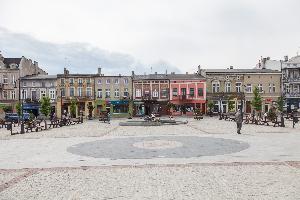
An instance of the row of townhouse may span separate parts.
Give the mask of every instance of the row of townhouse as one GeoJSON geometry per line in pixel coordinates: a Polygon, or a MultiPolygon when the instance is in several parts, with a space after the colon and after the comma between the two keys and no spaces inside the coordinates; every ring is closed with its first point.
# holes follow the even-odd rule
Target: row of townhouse
{"type": "Polygon", "coordinates": [[[113,116],[120,117],[124,117],[130,114],[137,116],[149,115],[151,113],[156,113],[162,115],[169,114],[171,103],[173,115],[190,114],[196,109],[200,109],[204,114],[207,110],[207,101],[213,102],[215,112],[226,112],[230,111],[228,105],[231,100],[234,104],[234,109],[231,111],[235,111],[243,105],[243,110],[249,114],[251,111],[251,101],[253,98],[253,89],[257,86],[263,99],[263,112],[266,112],[277,100],[283,94],[286,98],[287,111],[299,108],[300,98],[300,65],[299,56],[281,62],[282,73],[277,69],[272,70],[265,67],[253,69],[233,69],[233,67],[226,69],[201,69],[199,67],[197,72],[192,74],[175,74],[174,72],[170,74],[160,74],[136,75],[133,71],[130,76],[114,75],[116,76],[107,76],[101,73],[101,68],[98,68],[98,72],[94,74],[70,74],[68,70],[64,68],[64,73],[55,75],[49,75],[38,67],[37,63],[23,57],[18,59],[4,58],[0,55],[0,103],[15,104],[19,99],[24,100],[24,109],[30,110],[37,114],[39,111],[39,100],[44,96],[49,96],[51,100],[52,112],[56,112],[59,117],[63,110],[70,111],[71,99],[76,99],[77,103],[77,114],[81,111],[88,116],[88,106],[94,106],[94,116],[99,115],[101,111],[108,110],[113,116]],[[20,85],[20,94],[18,85],[20,85]]]}

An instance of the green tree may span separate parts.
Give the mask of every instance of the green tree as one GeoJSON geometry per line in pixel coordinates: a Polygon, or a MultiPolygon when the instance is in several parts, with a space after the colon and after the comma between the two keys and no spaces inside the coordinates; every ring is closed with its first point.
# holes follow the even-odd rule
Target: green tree
{"type": "Polygon", "coordinates": [[[209,112],[212,112],[213,106],[214,108],[214,103],[212,101],[208,101],[208,104],[209,112]]]}
{"type": "Polygon", "coordinates": [[[283,96],[279,96],[281,97],[278,97],[277,102],[278,110],[281,112],[283,112],[284,100],[283,96]]]}
{"type": "Polygon", "coordinates": [[[73,100],[72,98],[70,108],[71,115],[72,117],[76,117],[76,114],[77,102],[74,98],[73,100]]]}
{"type": "Polygon", "coordinates": [[[235,101],[234,103],[233,98],[231,95],[228,99],[228,108],[229,112],[234,110],[235,106],[235,101]]]}
{"type": "Polygon", "coordinates": [[[47,118],[48,116],[49,115],[51,111],[51,107],[50,98],[48,97],[43,97],[41,100],[41,113],[45,115],[47,118]]]}
{"type": "Polygon", "coordinates": [[[19,101],[16,105],[16,107],[17,113],[20,118],[22,110],[22,105],[19,101]]]}
{"type": "Polygon", "coordinates": [[[259,95],[259,91],[258,87],[255,87],[253,91],[254,96],[252,101],[251,104],[253,107],[255,111],[260,112],[261,112],[262,108],[262,99],[260,93],[259,95]]]}
{"type": "Polygon", "coordinates": [[[11,106],[4,106],[3,109],[4,112],[12,112],[12,110],[13,110],[11,106]]]}

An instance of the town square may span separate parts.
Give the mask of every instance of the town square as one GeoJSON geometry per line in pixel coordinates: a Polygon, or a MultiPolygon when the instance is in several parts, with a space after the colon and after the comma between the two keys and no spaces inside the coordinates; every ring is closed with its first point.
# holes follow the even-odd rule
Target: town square
{"type": "Polygon", "coordinates": [[[300,0],[242,0],[191,0],[187,1],[173,0],[133,0],[129,1],[111,0],[0,0],[0,200],[88,200],[92,199],[143,200],[241,200],[300,200],[300,25],[300,0]]]}

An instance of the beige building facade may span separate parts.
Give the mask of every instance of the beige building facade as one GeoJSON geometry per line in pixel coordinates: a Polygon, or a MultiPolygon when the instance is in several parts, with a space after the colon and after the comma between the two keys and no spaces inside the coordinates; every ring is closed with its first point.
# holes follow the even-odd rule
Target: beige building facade
{"type": "Polygon", "coordinates": [[[213,102],[214,106],[213,111],[216,112],[235,112],[243,106],[243,111],[247,113],[251,113],[252,111],[251,102],[254,96],[253,91],[255,87],[258,87],[261,96],[263,101],[262,112],[266,112],[270,109],[272,105],[276,104],[277,99],[281,96],[281,72],[276,70],[260,69],[233,69],[232,67],[228,69],[211,69],[203,70],[202,74],[206,77],[207,91],[207,100],[213,102]],[[233,102],[234,109],[230,110],[229,107],[229,101],[233,102]]]}

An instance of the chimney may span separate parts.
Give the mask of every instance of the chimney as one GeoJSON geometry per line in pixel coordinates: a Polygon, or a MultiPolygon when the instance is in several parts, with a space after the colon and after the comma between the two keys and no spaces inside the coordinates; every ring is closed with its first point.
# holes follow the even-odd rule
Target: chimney
{"type": "Polygon", "coordinates": [[[98,75],[101,75],[101,68],[98,68],[98,75]]]}
{"type": "Polygon", "coordinates": [[[186,76],[188,73],[189,72],[186,72],[186,76]]]}
{"type": "Polygon", "coordinates": [[[284,61],[287,62],[288,60],[288,56],[286,56],[288,55],[284,56],[284,61]]]}
{"type": "Polygon", "coordinates": [[[167,69],[165,73],[167,76],[167,69]]]}
{"type": "Polygon", "coordinates": [[[34,65],[38,67],[38,62],[36,61],[34,61],[34,65]]]}
{"type": "Polygon", "coordinates": [[[155,75],[157,75],[157,72],[155,72],[155,75]]]}
{"type": "Polygon", "coordinates": [[[175,72],[171,72],[172,75],[175,75],[175,72]]]}
{"type": "Polygon", "coordinates": [[[230,66],[230,69],[233,69],[233,66],[230,66]]]}
{"type": "Polygon", "coordinates": [[[121,77],[121,74],[119,74],[119,77],[121,77]]]}
{"type": "Polygon", "coordinates": [[[135,75],[133,70],[132,72],[132,76],[134,76],[135,75]]]}
{"type": "Polygon", "coordinates": [[[198,72],[199,74],[201,70],[201,66],[199,65],[198,65],[198,72]]]}

